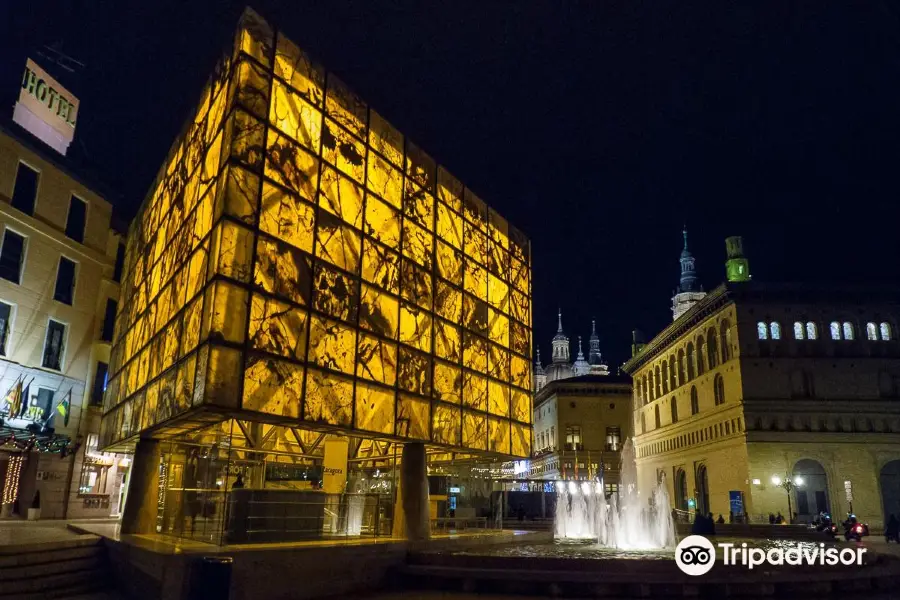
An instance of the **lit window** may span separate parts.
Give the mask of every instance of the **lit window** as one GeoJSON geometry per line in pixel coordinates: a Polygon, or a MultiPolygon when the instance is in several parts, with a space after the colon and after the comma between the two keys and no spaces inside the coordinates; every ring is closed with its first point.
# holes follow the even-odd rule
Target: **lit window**
{"type": "Polygon", "coordinates": [[[606,427],[606,446],[608,451],[617,451],[620,449],[621,441],[621,429],[618,427],[606,427]]]}
{"type": "Polygon", "coordinates": [[[878,341],[878,332],[875,323],[869,322],[866,327],[867,335],[867,339],[870,341],[878,341]]]}
{"type": "Polygon", "coordinates": [[[771,338],[774,340],[781,340],[781,330],[779,322],[771,322],[770,324],[771,338]]]}
{"type": "Polygon", "coordinates": [[[768,339],[768,330],[766,324],[763,322],[758,322],[757,327],[758,339],[763,340],[768,339]]]}
{"type": "Polygon", "coordinates": [[[854,330],[852,324],[849,322],[843,322],[843,338],[846,340],[854,340],[854,330]]]}
{"type": "Polygon", "coordinates": [[[806,327],[807,339],[812,340],[817,340],[817,325],[813,322],[807,322],[806,327]]]}
{"type": "Polygon", "coordinates": [[[0,250],[0,278],[6,279],[16,284],[20,284],[26,242],[24,237],[6,228],[3,236],[2,247],[0,250]]]}
{"type": "Polygon", "coordinates": [[[881,340],[886,341],[891,341],[891,331],[890,324],[886,322],[882,322],[880,325],[881,340]]]}
{"type": "Polygon", "coordinates": [[[840,324],[837,322],[831,322],[830,326],[831,338],[833,340],[841,340],[841,333],[840,324]]]}
{"type": "Polygon", "coordinates": [[[800,322],[795,322],[793,327],[794,329],[794,340],[804,340],[804,325],[800,322]]]}
{"type": "Polygon", "coordinates": [[[691,387],[691,411],[692,415],[698,414],[699,410],[699,402],[696,387],[691,387]]]}

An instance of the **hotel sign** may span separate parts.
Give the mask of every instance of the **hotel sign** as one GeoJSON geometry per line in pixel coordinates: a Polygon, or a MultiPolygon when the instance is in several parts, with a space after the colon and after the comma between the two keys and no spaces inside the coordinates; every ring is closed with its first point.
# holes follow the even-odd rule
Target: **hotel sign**
{"type": "Polygon", "coordinates": [[[67,148],[73,139],[79,107],[78,99],[44,71],[40,66],[28,58],[21,83],[20,95],[14,110],[14,121],[62,154],[66,153],[67,148]]]}

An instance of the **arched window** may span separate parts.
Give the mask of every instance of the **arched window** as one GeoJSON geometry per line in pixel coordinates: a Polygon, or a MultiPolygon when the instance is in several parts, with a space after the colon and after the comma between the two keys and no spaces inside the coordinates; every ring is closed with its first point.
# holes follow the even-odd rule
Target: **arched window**
{"type": "Polygon", "coordinates": [[[805,331],[803,323],[799,322],[794,322],[793,328],[794,334],[794,340],[803,340],[804,338],[805,331]]]}
{"type": "Polygon", "coordinates": [[[768,329],[766,323],[761,321],[757,323],[757,327],[758,339],[763,340],[768,339],[768,329]]]}
{"type": "Polygon", "coordinates": [[[841,340],[841,328],[838,322],[835,321],[830,323],[830,331],[832,340],[841,340]]]}
{"type": "Polygon", "coordinates": [[[643,389],[644,404],[649,404],[650,387],[648,385],[648,377],[644,375],[642,383],[643,389]]]}
{"type": "Polygon", "coordinates": [[[677,357],[678,369],[678,377],[679,385],[686,383],[684,363],[685,363],[685,357],[683,349],[679,349],[677,357]]]}
{"type": "Polygon", "coordinates": [[[695,386],[692,386],[691,391],[690,397],[691,407],[691,414],[695,415],[699,413],[699,403],[697,391],[695,386]]]}
{"type": "Polygon", "coordinates": [[[673,396],[670,403],[671,404],[670,408],[671,412],[671,423],[678,423],[677,403],[676,398],[673,396]]]}
{"type": "Polygon", "coordinates": [[[707,333],[707,363],[709,368],[712,369],[716,367],[718,363],[718,358],[717,337],[714,329],[710,328],[707,333]]]}
{"type": "Polygon", "coordinates": [[[658,403],[655,407],[655,412],[654,410],[655,416],[655,429],[659,429],[661,427],[660,410],[659,404],[658,403]]]}
{"type": "Polygon", "coordinates": [[[674,391],[677,387],[678,383],[676,379],[676,364],[675,356],[671,355],[669,361],[669,370],[670,390],[674,391]]]}
{"type": "Polygon", "coordinates": [[[645,413],[644,415],[643,411],[640,416],[641,424],[641,434],[646,433],[645,413]]]}
{"type": "Polygon", "coordinates": [[[694,359],[694,350],[693,343],[689,342],[687,346],[687,353],[686,358],[688,377],[688,381],[692,380],[695,376],[694,359]]]}
{"type": "Polygon", "coordinates": [[[639,406],[643,403],[643,396],[642,392],[643,388],[639,380],[638,383],[635,387],[635,395],[636,405],[639,406]]]}
{"type": "Polygon", "coordinates": [[[890,324],[886,322],[880,323],[880,328],[881,340],[886,341],[890,341],[892,338],[891,333],[891,329],[890,324]]]}
{"type": "Polygon", "coordinates": [[[717,374],[714,380],[714,386],[715,404],[718,405],[725,403],[724,388],[724,382],[723,378],[721,374],[717,374]]]}
{"type": "Polygon", "coordinates": [[[875,323],[869,321],[866,326],[867,336],[868,341],[878,341],[878,330],[875,323]]]}
{"type": "Polygon", "coordinates": [[[654,392],[654,400],[660,397],[662,393],[661,377],[660,373],[660,369],[657,364],[654,371],[654,381],[655,385],[654,392]]]}
{"type": "Polygon", "coordinates": [[[814,340],[818,339],[817,325],[813,322],[806,322],[806,336],[808,340],[814,340]]]}
{"type": "Polygon", "coordinates": [[[663,360],[662,365],[662,393],[664,394],[668,393],[669,389],[669,375],[668,362],[665,360],[663,360]]]}
{"type": "Polygon", "coordinates": [[[853,325],[849,322],[843,322],[843,338],[850,341],[854,340],[854,330],[853,325]]]}
{"type": "Polygon", "coordinates": [[[697,354],[696,358],[697,362],[697,376],[701,375],[705,372],[704,357],[704,339],[702,335],[697,338],[697,354]]]}
{"type": "Polygon", "coordinates": [[[720,343],[723,363],[730,360],[730,326],[728,321],[724,320],[720,326],[720,343]]]}
{"type": "Polygon", "coordinates": [[[770,329],[771,339],[776,340],[781,340],[781,328],[779,323],[774,321],[770,323],[770,329]]]}

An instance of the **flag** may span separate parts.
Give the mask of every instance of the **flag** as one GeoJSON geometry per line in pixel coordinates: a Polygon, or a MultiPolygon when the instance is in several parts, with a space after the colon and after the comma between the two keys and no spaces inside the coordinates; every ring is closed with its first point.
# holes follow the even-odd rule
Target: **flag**
{"type": "Polygon", "coordinates": [[[8,416],[11,418],[16,418],[21,410],[22,394],[22,380],[20,375],[7,393],[5,399],[8,409],[8,416]]]}
{"type": "Polygon", "coordinates": [[[57,411],[62,415],[63,419],[64,426],[68,426],[70,415],[71,393],[71,387],[70,389],[57,406],[57,411]]]}

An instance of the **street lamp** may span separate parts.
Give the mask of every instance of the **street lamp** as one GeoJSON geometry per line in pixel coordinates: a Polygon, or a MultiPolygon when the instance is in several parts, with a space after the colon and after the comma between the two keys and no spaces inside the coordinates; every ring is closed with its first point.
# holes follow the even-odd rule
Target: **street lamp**
{"type": "Polygon", "coordinates": [[[786,491],[788,498],[788,503],[789,513],[788,518],[790,523],[793,523],[793,519],[792,504],[791,500],[792,492],[795,487],[801,487],[804,483],[803,477],[795,476],[793,479],[786,474],[783,479],[777,475],[773,475],[771,479],[773,485],[781,487],[786,491]]]}

